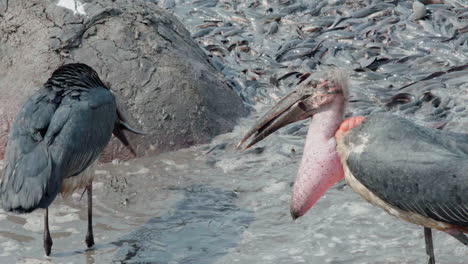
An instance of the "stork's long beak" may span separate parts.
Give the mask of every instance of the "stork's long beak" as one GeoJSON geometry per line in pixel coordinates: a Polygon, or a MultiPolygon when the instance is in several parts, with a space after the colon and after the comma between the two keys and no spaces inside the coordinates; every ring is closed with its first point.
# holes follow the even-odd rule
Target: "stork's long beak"
{"type": "Polygon", "coordinates": [[[114,127],[113,134],[121,141],[123,145],[129,149],[134,156],[136,156],[136,153],[134,149],[125,135],[123,131],[126,130],[131,132],[135,134],[146,135],[146,133],[142,131],[132,128],[127,122],[124,116],[118,108],[117,109],[117,119],[114,127]]]}
{"type": "Polygon", "coordinates": [[[248,139],[253,136],[252,140],[244,149],[248,148],[282,127],[294,122],[314,116],[310,125],[300,167],[294,185],[290,208],[291,216],[295,219],[303,215],[314,205],[327,189],[343,177],[343,170],[336,149],[334,137],[337,127],[341,122],[343,117],[344,106],[347,96],[347,76],[345,72],[339,70],[330,72],[325,80],[319,83],[313,82],[305,82],[297,89],[280,100],[246,135],[239,143],[238,148],[248,139]]]}
{"type": "Polygon", "coordinates": [[[240,141],[237,146],[239,149],[253,135],[253,139],[241,150],[244,150],[254,145],[282,127],[292,123],[312,117],[322,106],[330,102],[331,98],[337,93],[341,93],[341,89],[340,91],[335,90],[333,85],[328,81],[323,81],[319,83],[307,80],[295,90],[284,97],[274,106],[260,119],[257,121],[255,126],[249,130],[246,134],[240,141]]]}

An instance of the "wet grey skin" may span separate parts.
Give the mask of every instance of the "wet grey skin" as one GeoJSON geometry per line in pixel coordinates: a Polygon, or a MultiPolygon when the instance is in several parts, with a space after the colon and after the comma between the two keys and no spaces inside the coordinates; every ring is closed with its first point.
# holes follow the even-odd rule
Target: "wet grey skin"
{"type": "Polygon", "coordinates": [[[44,235],[44,249],[47,256],[51,253],[52,241],[49,230],[48,221],[48,208],[60,192],[66,195],[81,187],[85,187],[88,194],[88,228],[85,242],[91,248],[94,244],[92,225],[92,175],[86,173],[86,169],[96,160],[109,141],[113,133],[134,155],[135,153],[123,131],[127,130],[139,134],[143,132],[131,128],[125,121],[117,106],[113,93],[109,89],[100,79],[97,73],[90,67],[84,64],[77,63],[64,65],[55,70],[46,83],[29,98],[18,113],[10,131],[5,158],[5,167],[3,176],[0,183],[0,195],[3,209],[7,212],[20,213],[29,213],[38,208],[45,208],[44,235]]]}
{"type": "MultiPolygon", "coordinates": [[[[392,215],[424,227],[428,264],[435,264],[431,228],[435,228],[449,234],[468,247],[468,238],[464,233],[468,233],[468,134],[450,132],[421,126],[404,118],[388,113],[374,113],[365,118],[363,122],[345,132],[338,142],[337,148],[345,174],[345,179],[351,187],[369,202],[382,208],[392,215]],[[351,183],[346,171],[360,184],[351,183]],[[339,150],[346,149],[346,156],[339,150]]],[[[241,147],[250,137],[254,137],[243,149],[249,148],[282,127],[297,121],[313,117],[316,112],[327,104],[317,105],[316,97],[323,96],[326,91],[303,85],[284,97],[249,131],[237,146],[241,147]]],[[[347,91],[343,91],[344,97],[347,101],[347,91]]],[[[293,218],[299,217],[293,213],[293,218]]]]}

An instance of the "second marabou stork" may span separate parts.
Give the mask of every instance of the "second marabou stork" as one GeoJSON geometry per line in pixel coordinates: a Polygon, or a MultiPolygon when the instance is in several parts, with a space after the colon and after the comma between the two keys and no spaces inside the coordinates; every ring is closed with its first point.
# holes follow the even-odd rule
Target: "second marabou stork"
{"type": "Polygon", "coordinates": [[[341,71],[337,70],[320,82],[305,82],[297,89],[280,100],[245,136],[239,143],[238,148],[249,138],[253,136],[252,140],[244,149],[248,148],[282,127],[303,119],[312,118],[309,128],[299,171],[295,180],[290,208],[291,216],[295,219],[305,214],[332,185],[344,178],[348,185],[363,198],[374,205],[382,208],[388,213],[401,219],[424,227],[428,263],[435,263],[431,229],[436,229],[444,232],[468,246],[468,238],[464,233],[468,233],[468,134],[449,132],[421,126],[404,118],[388,113],[376,113],[366,117],[357,116],[345,119],[344,115],[348,102],[347,76],[341,71]]]}
{"type": "Polygon", "coordinates": [[[109,142],[113,133],[133,153],[135,153],[122,130],[127,130],[137,134],[145,134],[130,127],[126,122],[117,106],[114,94],[100,79],[97,73],[90,67],[81,63],[73,63],[64,65],[55,70],[50,78],[26,101],[17,115],[10,132],[5,158],[5,167],[3,176],[0,181],[0,200],[5,211],[19,213],[28,213],[40,208],[45,208],[43,245],[46,255],[50,255],[53,242],[49,231],[48,218],[48,208],[60,192],[67,197],[80,188],[86,188],[88,195],[88,228],[85,240],[88,247],[92,247],[94,243],[92,223],[92,183],[94,172],[89,169],[109,142]]]}

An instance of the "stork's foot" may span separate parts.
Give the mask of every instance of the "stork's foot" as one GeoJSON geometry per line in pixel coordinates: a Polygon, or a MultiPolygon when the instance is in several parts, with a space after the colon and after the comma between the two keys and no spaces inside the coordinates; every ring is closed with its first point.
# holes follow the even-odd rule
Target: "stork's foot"
{"type": "Polygon", "coordinates": [[[85,240],[87,247],[90,248],[95,245],[94,240],[93,230],[92,223],[92,182],[91,182],[86,186],[88,197],[88,225],[87,234],[85,240]]]}
{"type": "Polygon", "coordinates": [[[88,248],[90,248],[94,246],[95,245],[94,238],[93,234],[88,233],[86,236],[85,241],[88,248]]]}
{"type": "Polygon", "coordinates": [[[44,238],[43,244],[46,256],[50,256],[51,250],[53,243],[52,238],[51,240],[50,234],[46,237],[45,235],[44,238]]]}
{"type": "Polygon", "coordinates": [[[43,245],[45,252],[46,256],[50,256],[51,250],[53,243],[49,230],[48,219],[48,211],[47,207],[45,212],[44,219],[44,228],[43,241],[43,245]]]}
{"type": "Polygon", "coordinates": [[[433,247],[432,233],[430,228],[426,228],[425,226],[424,231],[426,246],[426,252],[428,259],[428,264],[435,264],[435,259],[433,247]]]}

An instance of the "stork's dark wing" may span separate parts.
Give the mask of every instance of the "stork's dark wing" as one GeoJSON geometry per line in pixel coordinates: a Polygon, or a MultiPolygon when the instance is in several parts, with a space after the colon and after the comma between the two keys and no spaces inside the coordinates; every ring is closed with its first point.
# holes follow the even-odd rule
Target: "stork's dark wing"
{"type": "Polygon", "coordinates": [[[360,126],[353,129],[344,138],[344,144],[353,149],[347,162],[349,169],[357,179],[381,199],[400,209],[417,213],[436,220],[460,226],[468,226],[468,135],[448,132],[422,127],[402,118],[387,114],[378,114],[370,117],[360,126]]]}
{"type": "Polygon", "coordinates": [[[29,212],[38,207],[48,207],[60,190],[61,184],[64,178],[75,176],[87,168],[98,156],[110,139],[116,118],[116,112],[115,99],[109,90],[99,88],[70,92],[66,94],[60,94],[51,89],[41,88],[27,101],[17,116],[10,133],[5,160],[5,170],[0,186],[0,192],[3,208],[8,211],[29,212]]]}
{"type": "Polygon", "coordinates": [[[30,211],[35,208],[40,201],[44,194],[46,186],[52,170],[52,163],[51,158],[45,145],[41,143],[52,118],[59,104],[53,102],[54,97],[54,93],[45,89],[40,89],[30,97],[18,113],[11,129],[4,161],[5,167],[0,186],[0,192],[3,208],[8,211],[30,211]]]}

